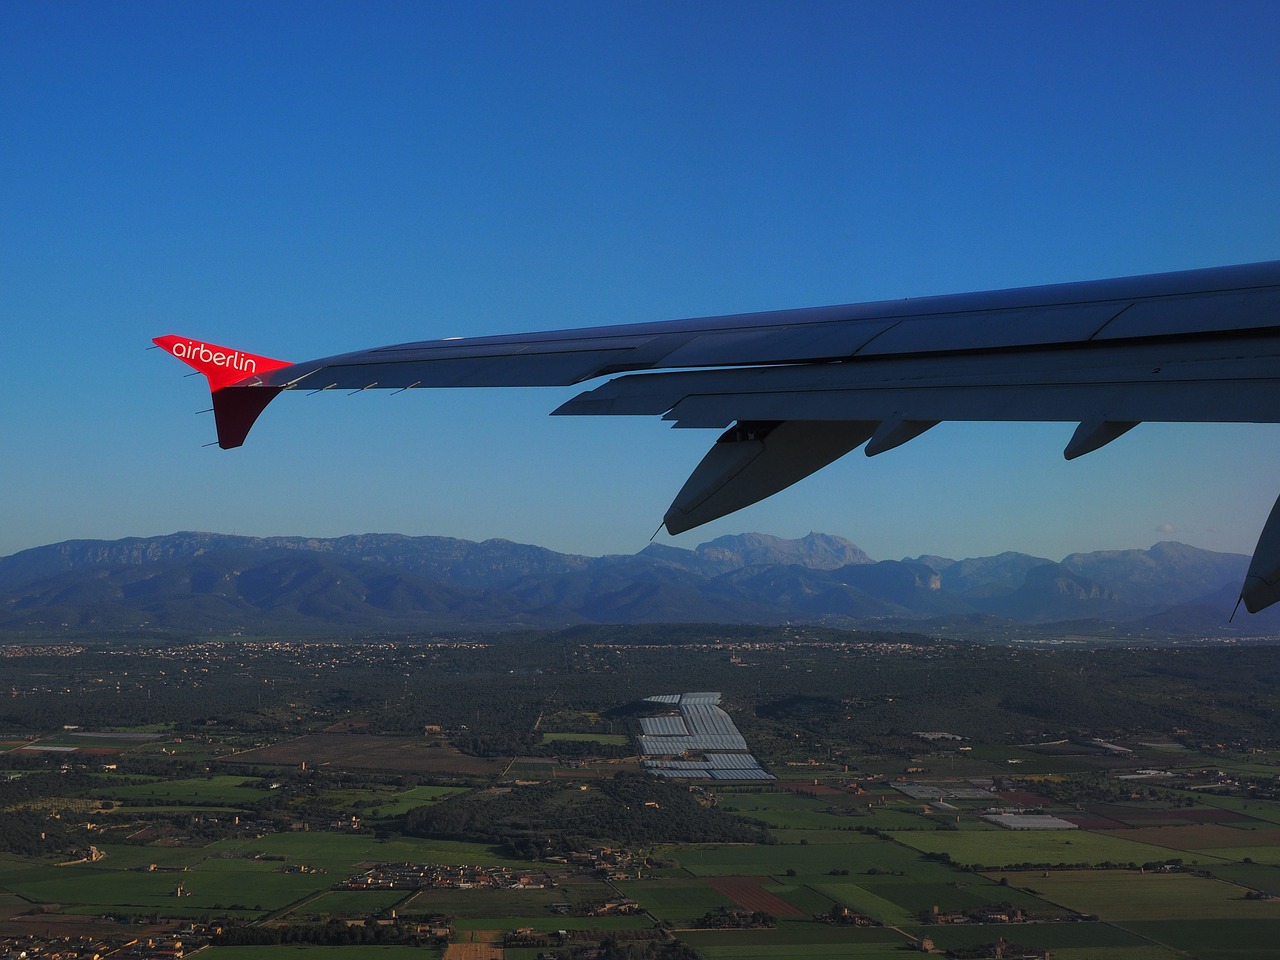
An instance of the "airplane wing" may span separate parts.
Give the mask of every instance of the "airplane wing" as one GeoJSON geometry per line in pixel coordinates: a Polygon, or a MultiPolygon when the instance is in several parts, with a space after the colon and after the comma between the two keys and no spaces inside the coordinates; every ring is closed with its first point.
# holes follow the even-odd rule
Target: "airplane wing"
{"type": "MultiPolygon", "coordinates": [[[[1094,451],[1143,421],[1280,423],[1280,261],[1182,272],[975,293],[630,325],[407,343],[297,363],[277,361],[181,337],[158,337],[155,342],[209,377],[221,447],[238,447],[269,400],[287,390],[564,385],[613,377],[558,407],[556,415],[657,415],[681,428],[717,428],[724,431],[675,498],[663,520],[670,534],[680,533],[772,495],[863,444],[871,456],[906,442],[943,420],[1054,420],[1080,424],[1063,454],[1069,459],[1094,451]]],[[[1259,542],[1241,598],[1252,613],[1280,600],[1280,501],[1259,542]]]]}

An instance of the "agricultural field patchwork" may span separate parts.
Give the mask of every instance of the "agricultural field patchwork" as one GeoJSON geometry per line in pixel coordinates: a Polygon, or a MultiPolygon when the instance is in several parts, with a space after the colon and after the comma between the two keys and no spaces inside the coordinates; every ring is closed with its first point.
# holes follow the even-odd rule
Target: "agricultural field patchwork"
{"type": "MultiPolygon", "coordinates": [[[[871,676],[922,715],[942,696],[937,663],[952,657],[971,679],[1058,667],[1071,652],[1049,655],[921,646],[920,661],[872,659],[842,646],[768,651],[796,671],[773,671],[782,690],[769,690],[715,645],[678,653],[702,689],[724,689],[724,705],[776,781],[655,781],[627,761],[637,716],[661,714],[644,696],[670,690],[672,651],[619,645],[604,658],[593,643],[521,650],[518,670],[484,646],[429,647],[430,671],[412,656],[396,662],[395,681],[413,694],[392,702],[384,663],[354,674],[334,706],[314,689],[303,651],[236,654],[289,691],[271,703],[228,679],[217,714],[77,732],[10,721],[0,796],[0,937],[129,931],[184,935],[216,960],[428,956],[469,953],[519,960],[572,956],[608,944],[679,944],[703,958],[891,958],[928,939],[937,953],[978,951],[1001,939],[1066,960],[1263,960],[1280,937],[1280,748],[1246,741],[1257,722],[1257,701],[1198,738],[1173,721],[1118,730],[1109,712],[1095,733],[1046,729],[1031,716],[1005,717],[986,702],[987,740],[964,715],[942,709],[899,730],[865,723],[862,713],[888,701],[868,689],[871,676]],[[986,818],[998,811],[1022,816],[1055,829],[1007,829],[986,818]],[[912,682],[931,685],[933,700],[904,697],[912,682]],[[954,722],[963,732],[932,739],[910,730],[945,730],[954,722]]],[[[1163,660],[1128,651],[1124,676],[1164,670],[1163,660]]],[[[1221,686],[1196,709],[1217,717],[1231,693],[1221,686]]],[[[1239,671],[1266,677],[1271,662],[1260,656],[1239,671]]],[[[1205,683],[1213,685],[1220,663],[1204,661],[1205,683]]],[[[52,658],[38,663],[42,677],[62,666],[52,658]]]]}

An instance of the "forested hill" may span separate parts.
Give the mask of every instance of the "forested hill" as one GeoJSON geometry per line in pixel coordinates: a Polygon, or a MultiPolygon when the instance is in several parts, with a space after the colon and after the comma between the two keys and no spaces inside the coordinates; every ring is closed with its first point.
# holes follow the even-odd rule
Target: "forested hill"
{"type": "Polygon", "coordinates": [[[1071,622],[1076,631],[1095,632],[1120,623],[1128,630],[1221,635],[1280,632],[1280,614],[1243,615],[1227,625],[1249,558],[1167,542],[1142,550],[1072,554],[1059,562],[1018,553],[957,560],[936,556],[875,561],[848,540],[816,532],[792,541],[757,533],[722,537],[689,550],[654,544],[636,554],[587,557],[501,540],[482,542],[376,533],[335,538],[277,537],[263,538],[184,532],[161,537],[57,543],[0,558],[0,635],[15,637],[111,635],[325,634],[462,627],[505,628],[584,624],[681,622],[862,624],[1011,629],[1017,625],[1071,622]]]}

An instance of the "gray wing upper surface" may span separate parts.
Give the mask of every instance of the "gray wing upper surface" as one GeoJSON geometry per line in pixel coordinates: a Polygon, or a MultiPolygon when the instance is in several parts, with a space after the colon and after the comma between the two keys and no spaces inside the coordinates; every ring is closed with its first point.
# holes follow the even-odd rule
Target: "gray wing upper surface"
{"type": "MultiPolygon", "coordinates": [[[[399,344],[291,365],[244,384],[313,389],[568,385],[608,375],[638,371],[807,366],[706,380],[698,387],[697,374],[668,378],[641,411],[631,399],[643,390],[634,384],[600,392],[567,413],[652,413],[653,403],[687,389],[690,395],[740,389],[746,392],[775,391],[794,379],[801,389],[852,388],[864,378],[871,383],[916,382],[992,385],[1011,378],[1010,362],[977,363],[978,356],[1041,356],[1040,369],[1057,372],[1071,382],[1142,378],[1125,364],[1147,365],[1148,356],[1131,345],[1195,343],[1198,350],[1169,353],[1183,374],[1221,380],[1240,357],[1228,347],[1220,358],[1204,354],[1205,339],[1248,340],[1252,355],[1274,347],[1280,331],[1280,261],[1185,272],[967,294],[617,326],[399,344]],[[1196,358],[1196,369],[1185,368],[1188,356],[1196,358]],[[592,409],[605,401],[614,409],[592,409]]],[[[1002,419],[981,408],[975,419],[1002,419]]]]}
{"type": "MultiPolygon", "coordinates": [[[[558,415],[645,415],[662,417],[677,426],[725,430],[677,496],[663,521],[671,533],[681,532],[769,496],[865,443],[868,455],[885,451],[945,420],[1054,420],[1080,423],[1065,452],[1069,459],[1097,449],[1142,421],[1280,422],[1280,261],[1199,270],[986,292],[673,321],[391,345],[282,367],[233,385],[284,390],[565,385],[613,377],[559,406],[558,415]]],[[[1253,611],[1280,600],[1280,504],[1262,538],[1242,595],[1253,611]]]]}

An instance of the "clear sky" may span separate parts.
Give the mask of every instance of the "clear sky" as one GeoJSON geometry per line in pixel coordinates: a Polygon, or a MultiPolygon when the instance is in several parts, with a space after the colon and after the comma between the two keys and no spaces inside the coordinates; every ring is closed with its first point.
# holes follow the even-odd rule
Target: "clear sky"
{"type": "MultiPolygon", "coordinates": [[[[1280,17],[1273,2],[1190,3],[312,2],[9,2],[0,5],[0,430],[0,555],[51,541],[203,530],[259,535],[394,532],[518,540],[585,554],[638,551],[715,435],[643,418],[547,418],[575,389],[466,390],[279,397],[239,451],[218,451],[203,382],[148,341],[173,332],[291,361],[406,340],[677,318],[1097,278],[1280,258],[1280,17]]],[[[755,530],[793,538],[814,529],[848,537],[878,559],[933,553],[963,558],[1013,549],[1057,559],[1071,551],[1139,547],[1167,539],[1249,553],[1280,487],[1280,427],[1271,425],[1143,426],[1105,449],[1069,464],[1060,457],[1073,425],[948,424],[872,461],[857,452],[773,499],[667,542],[689,546],[721,534],[755,530]]]]}

